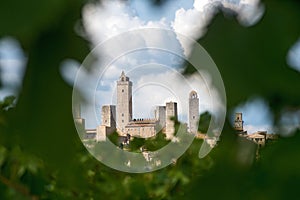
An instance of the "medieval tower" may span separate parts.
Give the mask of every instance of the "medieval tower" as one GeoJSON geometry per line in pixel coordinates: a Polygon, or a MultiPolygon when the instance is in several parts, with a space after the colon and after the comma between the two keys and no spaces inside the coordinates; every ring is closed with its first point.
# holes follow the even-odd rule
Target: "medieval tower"
{"type": "Polygon", "coordinates": [[[110,129],[113,130],[108,132],[113,132],[111,131],[115,130],[116,126],[116,120],[115,122],[116,116],[116,106],[112,105],[104,105],[103,107],[102,105],[102,110],[101,115],[102,125],[103,125],[110,128],[110,129]]]}
{"type": "Polygon", "coordinates": [[[191,91],[189,95],[189,132],[192,133],[196,134],[198,130],[199,112],[199,99],[197,94],[196,91],[191,91]]]}
{"type": "Polygon", "coordinates": [[[169,139],[173,137],[175,132],[175,126],[174,128],[175,123],[174,120],[177,120],[177,103],[175,102],[167,102],[166,105],[166,137],[169,139]]]}
{"type": "Polygon", "coordinates": [[[236,131],[244,132],[243,131],[243,122],[244,124],[242,117],[242,113],[237,113],[235,114],[234,127],[236,131]]]}
{"type": "Polygon", "coordinates": [[[166,106],[157,106],[155,110],[155,118],[158,122],[158,123],[160,129],[165,129],[166,123],[166,106]]]}
{"type": "Polygon", "coordinates": [[[125,127],[132,119],[132,83],[129,79],[125,74],[123,70],[118,81],[117,82],[117,99],[116,112],[117,126],[117,130],[122,134],[126,133],[125,132],[125,127]]]}
{"type": "Polygon", "coordinates": [[[81,116],[81,106],[79,101],[79,97],[75,97],[77,98],[73,98],[74,103],[73,114],[75,122],[79,125],[80,128],[84,130],[85,128],[85,118],[84,120],[81,116]]]}

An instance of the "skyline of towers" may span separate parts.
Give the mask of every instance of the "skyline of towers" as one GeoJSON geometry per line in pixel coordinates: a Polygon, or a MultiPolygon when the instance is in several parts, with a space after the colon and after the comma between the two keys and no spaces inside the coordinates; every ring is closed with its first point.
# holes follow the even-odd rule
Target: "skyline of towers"
{"type": "MultiPolygon", "coordinates": [[[[133,85],[129,78],[125,74],[123,70],[117,82],[117,105],[103,105],[101,109],[101,124],[97,126],[95,130],[91,129],[87,130],[88,138],[94,138],[98,141],[106,140],[107,135],[117,131],[120,136],[130,135],[134,137],[148,138],[156,135],[160,131],[166,134],[166,139],[172,139],[175,134],[175,123],[178,119],[178,111],[176,102],[166,102],[164,106],[156,106],[154,117],[153,119],[133,119],[132,87],[133,85]]],[[[193,90],[190,94],[189,103],[189,113],[190,119],[189,123],[191,127],[190,129],[190,133],[197,133],[199,114],[199,100],[196,92],[193,90]]]]}

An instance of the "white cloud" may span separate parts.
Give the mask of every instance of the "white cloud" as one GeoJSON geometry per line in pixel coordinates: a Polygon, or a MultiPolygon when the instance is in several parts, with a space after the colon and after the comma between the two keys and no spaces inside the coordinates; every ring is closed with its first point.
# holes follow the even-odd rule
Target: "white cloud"
{"type": "Polygon", "coordinates": [[[245,26],[251,26],[257,23],[262,17],[264,13],[265,9],[264,5],[260,3],[260,0],[241,0],[240,6],[235,9],[238,14],[238,16],[237,18],[240,23],[245,26]]]}
{"type": "Polygon", "coordinates": [[[60,68],[60,72],[65,81],[69,84],[73,86],[75,78],[77,74],[77,72],[80,66],[80,63],[74,60],[70,59],[65,59],[61,64],[60,68]]]}
{"type": "MultiPolygon", "coordinates": [[[[192,9],[186,10],[182,8],[176,11],[175,18],[171,25],[175,32],[176,32],[196,40],[202,37],[206,33],[208,24],[209,24],[216,13],[218,8],[222,7],[230,10],[237,13],[237,18],[240,23],[245,26],[250,26],[256,24],[261,18],[264,12],[264,6],[260,4],[260,0],[246,0],[238,2],[239,1],[215,0],[195,0],[192,9]]],[[[179,39],[184,50],[185,55],[189,56],[192,50],[192,42],[189,42],[186,40],[183,41],[179,39]]]]}
{"type": "Polygon", "coordinates": [[[14,39],[9,37],[7,37],[0,40],[0,77],[2,86],[0,89],[0,100],[7,96],[12,95],[16,97],[17,97],[21,88],[24,74],[25,70],[25,67],[26,59],[20,45],[17,40],[14,39]]]}
{"type": "MultiPolygon", "coordinates": [[[[190,9],[186,10],[182,8],[183,9],[180,9],[176,12],[174,22],[172,22],[172,27],[176,33],[179,33],[186,37],[191,38],[195,40],[204,35],[205,31],[206,21],[203,13],[195,9],[190,9]]],[[[191,48],[192,42],[190,42],[186,40],[180,40],[181,44],[184,50],[184,54],[187,56],[190,55],[192,49],[191,48]]]]}
{"type": "Polygon", "coordinates": [[[291,48],[288,53],[287,58],[287,62],[291,67],[299,72],[300,72],[300,38],[291,48]]]}
{"type": "Polygon", "coordinates": [[[195,9],[196,10],[202,12],[200,11],[204,11],[205,7],[213,2],[213,0],[195,0],[193,5],[195,9]]]}
{"type": "MultiPolygon", "coordinates": [[[[111,1],[105,0],[100,4],[89,4],[84,7],[83,12],[83,24],[88,38],[92,43],[94,47],[105,40],[121,33],[127,32],[131,30],[143,28],[156,28],[171,29],[176,32],[196,40],[203,36],[206,32],[207,26],[210,22],[218,8],[223,7],[231,10],[237,13],[238,19],[242,24],[247,26],[255,24],[261,17],[264,11],[264,7],[261,5],[259,0],[244,0],[240,1],[218,0],[194,0],[193,7],[192,9],[187,9],[181,8],[176,11],[174,21],[167,21],[164,17],[156,21],[142,21],[136,14],[137,12],[130,7],[129,2],[125,1],[111,1]]],[[[128,38],[128,45],[135,46],[147,46],[154,42],[159,42],[166,45],[166,47],[178,43],[178,41],[163,41],[167,38],[159,34],[157,35],[151,35],[151,37],[147,37],[147,35],[135,35],[128,38]]],[[[188,56],[192,49],[192,42],[178,38],[184,51],[184,55],[188,56]]],[[[111,46],[104,50],[119,52],[117,48],[121,48],[116,41],[115,45],[111,44],[111,46]]]]}
{"type": "MultiPolygon", "coordinates": [[[[94,46],[102,42],[106,39],[110,38],[124,32],[127,32],[131,30],[142,28],[162,28],[166,29],[170,27],[169,26],[164,18],[158,21],[145,21],[141,20],[138,16],[135,16],[135,12],[129,6],[126,1],[103,1],[103,3],[98,5],[90,4],[86,5],[83,10],[83,21],[86,32],[89,38],[92,42],[94,46]]],[[[132,39],[134,40],[129,40],[129,46],[132,42],[136,42],[137,38],[132,39]]]]}

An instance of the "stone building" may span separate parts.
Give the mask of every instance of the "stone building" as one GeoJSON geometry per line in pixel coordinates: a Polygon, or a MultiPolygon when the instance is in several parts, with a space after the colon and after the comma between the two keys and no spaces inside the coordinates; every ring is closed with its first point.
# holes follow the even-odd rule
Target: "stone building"
{"type": "Polygon", "coordinates": [[[266,145],[265,144],[267,139],[267,131],[256,131],[258,132],[249,135],[248,134],[246,138],[253,141],[254,142],[260,146],[258,147],[262,147],[266,145]]]}
{"type": "Polygon", "coordinates": [[[125,127],[125,132],[133,136],[145,138],[147,138],[155,136],[157,132],[157,121],[154,119],[142,119],[138,120],[134,119],[134,120],[128,123],[125,127]]]}
{"type": "Polygon", "coordinates": [[[235,116],[234,124],[234,128],[237,132],[240,137],[243,137],[247,139],[252,141],[258,145],[258,147],[264,147],[268,140],[269,141],[276,140],[278,139],[278,135],[276,134],[270,134],[266,132],[268,131],[258,131],[254,133],[250,133],[250,134],[245,130],[244,129],[243,124],[244,122],[242,118],[242,113],[236,113],[235,116]]]}

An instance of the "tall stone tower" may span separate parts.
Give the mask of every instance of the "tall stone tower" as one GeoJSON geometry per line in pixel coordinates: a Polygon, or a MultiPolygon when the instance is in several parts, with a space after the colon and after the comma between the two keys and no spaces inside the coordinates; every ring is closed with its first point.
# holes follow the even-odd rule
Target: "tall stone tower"
{"type": "Polygon", "coordinates": [[[175,118],[177,121],[177,103],[175,102],[167,102],[166,105],[166,137],[169,139],[173,137],[175,132],[175,128],[174,126],[175,124],[173,120],[171,120],[171,118],[175,118]]]}
{"type": "Polygon", "coordinates": [[[158,121],[159,127],[160,128],[162,129],[165,128],[166,124],[166,106],[157,106],[155,110],[155,119],[158,121]]]}
{"type": "Polygon", "coordinates": [[[243,131],[243,124],[244,122],[242,118],[242,113],[237,113],[235,114],[234,127],[236,131],[244,132],[243,131]]]}
{"type": "Polygon", "coordinates": [[[115,119],[116,111],[116,106],[112,105],[103,105],[102,107],[101,118],[102,124],[96,127],[96,141],[106,141],[107,134],[108,135],[112,133],[116,130],[116,123],[115,119]]]}
{"type": "Polygon", "coordinates": [[[196,134],[198,130],[199,116],[199,99],[196,91],[191,91],[189,95],[189,129],[190,133],[192,133],[196,134]]]}
{"type": "Polygon", "coordinates": [[[116,128],[116,120],[115,122],[116,114],[116,106],[112,105],[103,105],[102,108],[101,116],[102,124],[103,125],[107,127],[111,127],[109,128],[114,129],[116,128]]]}
{"type": "Polygon", "coordinates": [[[74,120],[77,125],[79,125],[79,127],[81,130],[85,130],[85,118],[84,120],[81,116],[81,105],[79,99],[79,97],[75,98],[74,99],[74,103],[73,112],[74,120]]]}
{"type": "Polygon", "coordinates": [[[125,134],[125,127],[128,123],[128,122],[132,120],[132,82],[128,79],[130,78],[126,76],[123,70],[118,81],[117,82],[117,104],[116,109],[117,117],[116,115],[117,121],[117,129],[119,133],[124,134],[125,134]]]}

